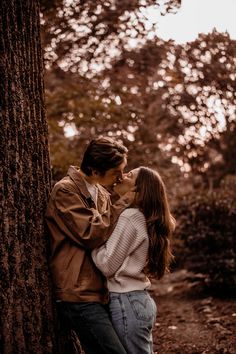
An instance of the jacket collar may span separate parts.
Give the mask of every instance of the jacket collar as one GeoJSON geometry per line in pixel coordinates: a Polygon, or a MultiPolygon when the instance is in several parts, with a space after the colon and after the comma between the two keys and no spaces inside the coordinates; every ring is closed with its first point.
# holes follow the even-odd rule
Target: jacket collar
{"type": "MultiPolygon", "coordinates": [[[[74,166],[70,166],[68,170],[67,174],[73,181],[80,191],[86,199],[91,199],[91,196],[88,190],[83,177],[79,170],[79,167],[74,166]]],[[[110,193],[100,185],[98,183],[98,207],[104,200],[104,195],[110,195],[110,193]]]]}
{"type": "Polygon", "coordinates": [[[73,181],[78,188],[79,190],[84,196],[87,199],[91,198],[91,196],[87,189],[84,179],[81,174],[79,170],[79,167],[74,166],[70,166],[68,170],[67,174],[73,181]]]}

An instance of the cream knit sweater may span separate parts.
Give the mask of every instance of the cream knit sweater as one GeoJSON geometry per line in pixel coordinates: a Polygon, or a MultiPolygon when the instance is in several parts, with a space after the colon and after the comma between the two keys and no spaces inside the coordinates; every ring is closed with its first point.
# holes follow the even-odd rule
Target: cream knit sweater
{"type": "Polygon", "coordinates": [[[119,293],[137,290],[144,290],[150,286],[150,281],[143,272],[147,257],[149,244],[145,218],[142,212],[135,208],[128,208],[121,213],[116,226],[112,234],[106,243],[99,248],[92,251],[92,257],[95,264],[107,278],[109,292],[119,292],[119,293]]]}

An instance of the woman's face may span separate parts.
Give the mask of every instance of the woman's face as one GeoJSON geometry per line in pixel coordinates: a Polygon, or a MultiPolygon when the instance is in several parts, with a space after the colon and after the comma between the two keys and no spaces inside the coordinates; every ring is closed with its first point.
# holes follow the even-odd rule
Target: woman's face
{"type": "Polygon", "coordinates": [[[135,184],[136,180],[139,170],[139,168],[136,168],[123,175],[123,180],[118,184],[114,187],[114,191],[120,195],[122,195],[126,193],[126,192],[135,191],[135,184]]]}

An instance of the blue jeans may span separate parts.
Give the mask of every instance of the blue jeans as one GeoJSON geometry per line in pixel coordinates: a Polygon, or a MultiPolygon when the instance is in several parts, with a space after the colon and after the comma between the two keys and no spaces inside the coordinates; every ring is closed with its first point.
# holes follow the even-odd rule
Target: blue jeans
{"type": "Polygon", "coordinates": [[[104,305],[98,303],[88,302],[84,303],[60,302],[58,305],[59,314],[61,318],[62,324],[69,324],[70,328],[74,330],[78,336],[82,347],[87,354],[127,354],[114,329],[110,320],[108,310],[104,305]]]}
{"type": "Polygon", "coordinates": [[[125,293],[120,293],[110,292],[110,298],[109,309],[113,325],[120,339],[128,354],[152,354],[153,352],[152,330],[155,323],[157,307],[154,301],[150,296],[147,291],[133,291],[125,293]]]}

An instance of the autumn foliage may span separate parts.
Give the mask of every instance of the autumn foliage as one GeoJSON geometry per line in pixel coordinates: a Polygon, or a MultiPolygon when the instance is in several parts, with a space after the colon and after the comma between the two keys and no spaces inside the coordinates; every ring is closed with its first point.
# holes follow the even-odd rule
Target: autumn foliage
{"type": "Polygon", "coordinates": [[[86,1],[64,2],[57,0],[50,2],[42,0],[42,36],[44,43],[46,70],[45,76],[47,109],[53,178],[57,180],[63,176],[70,164],[79,165],[85,144],[93,137],[99,135],[108,135],[121,140],[129,149],[129,169],[141,164],[156,168],[163,175],[167,185],[171,203],[178,216],[179,224],[176,235],[184,241],[182,252],[188,259],[187,265],[196,271],[207,272],[208,286],[234,286],[234,276],[232,272],[234,249],[231,230],[235,229],[233,197],[232,189],[221,186],[227,178],[236,174],[235,156],[236,150],[236,75],[236,41],[231,39],[228,33],[220,33],[215,30],[208,34],[200,34],[195,41],[181,45],[158,38],[158,24],[146,25],[145,12],[150,6],[154,6],[164,14],[178,11],[182,1],[86,1]]]}

